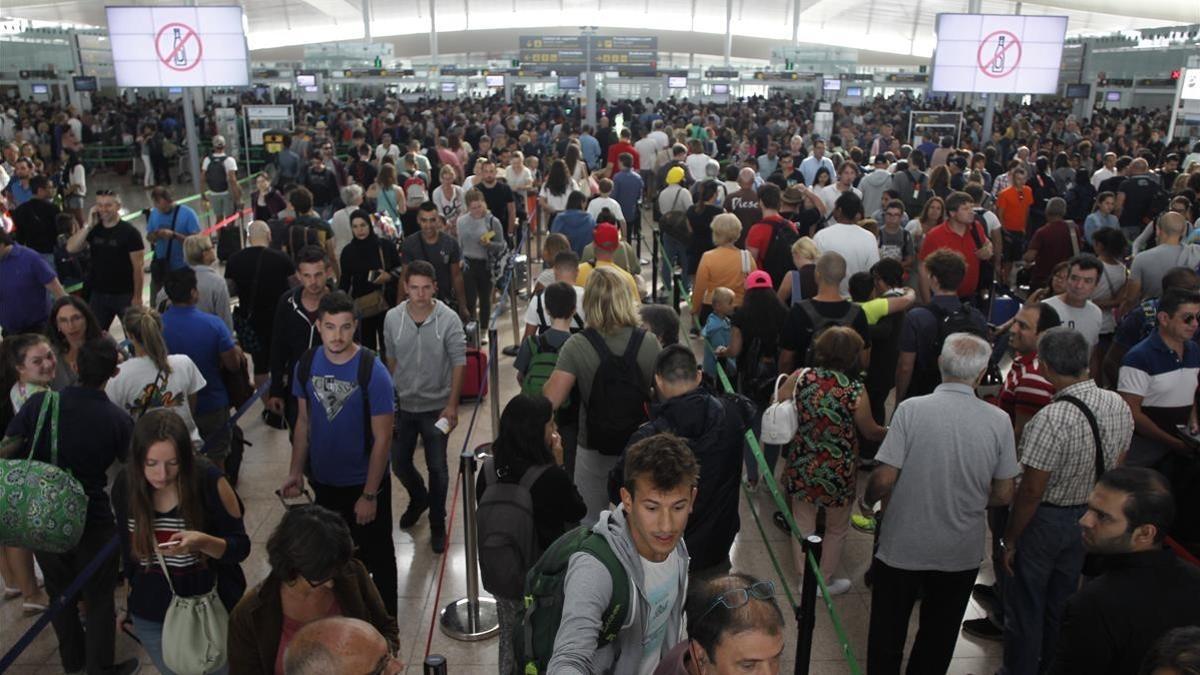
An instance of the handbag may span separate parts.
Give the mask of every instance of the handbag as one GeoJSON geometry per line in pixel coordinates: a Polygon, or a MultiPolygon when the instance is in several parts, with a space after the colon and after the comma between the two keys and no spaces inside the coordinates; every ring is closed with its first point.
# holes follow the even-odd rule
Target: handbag
{"type": "Polygon", "coordinates": [[[764,410],[761,427],[761,440],[762,444],[780,445],[788,443],[793,440],[798,430],[798,415],[794,397],[784,401],[778,401],[779,388],[781,383],[789,376],[781,374],[776,379],[770,405],[764,410]]]}
{"type": "Polygon", "coordinates": [[[220,368],[220,375],[222,382],[226,389],[231,407],[239,408],[254,395],[255,388],[249,374],[248,361],[244,352],[240,356],[237,370],[229,370],[225,368],[220,368]]]}
{"type": "MultiPolygon", "coordinates": [[[[382,288],[377,288],[368,293],[354,299],[354,303],[356,314],[361,318],[368,318],[380,315],[388,311],[390,307],[387,301],[382,288]]],[[[382,244],[380,244],[378,250],[381,265],[381,269],[387,268],[382,251],[382,244]]]]}
{"type": "Polygon", "coordinates": [[[59,394],[49,390],[44,395],[28,457],[24,459],[0,460],[0,544],[42,552],[63,553],[75,549],[84,533],[88,499],[81,484],[72,474],[58,466],[58,438],[59,394]],[[50,463],[34,460],[32,456],[49,418],[50,463]]]}
{"type": "Polygon", "coordinates": [[[167,609],[162,629],[162,657],[166,666],[179,675],[203,675],[214,672],[227,663],[227,642],[229,615],[219,596],[216,582],[211,590],[201,596],[181,597],[175,593],[171,576],[160,551],[155,548],[155,555],[161,567],[173,597],[167,609]]]}

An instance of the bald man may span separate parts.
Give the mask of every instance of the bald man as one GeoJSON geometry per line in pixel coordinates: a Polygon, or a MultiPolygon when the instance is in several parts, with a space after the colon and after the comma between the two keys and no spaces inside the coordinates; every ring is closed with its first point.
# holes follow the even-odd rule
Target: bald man
{"type": "Polygon", "coordinates": [[[740,170],[737,180],[739,189],[728,196],[725,202],[725,210],[737,216],[742,225],[742,230],[739,240],[739,246],[743,243],[746,235],[751,227],[762,219],[762,212],[755,186],[757,174],[752,168],[745,167],[740,170]]]}
{"type": "Polygon", "coordinates": [[[1200,244],[1183,244],[1182,240],[1188,229],[1188,223],[1180,213],[1168,212],[1160,216],[1155,227],[1157,246],[1135,255],[1131,269],[1129,300],[1130,305],[1145,299],[1160,297],[1162,290],[1162,275],[1171,268],[1181,266],[1195,269],[1200,263],[1200,244]]]}
{"type": "Polygon", "coordinates": [[[1147,161],[1143,158],[1136,158],[1129,166],[1127,178],[1119,184],[1114,212],[1118,215],[1120,225],[1131,241],[1138,236],[1144,226],[1157,215],[1156,201],[1160,201],[1157,196],[1165,190],[1157,176],[1151,173],[1147,161]]]}
{"type": "Polygon", "coordinates": [[[328,675],[334,673],[378,673],[382,675],[393,675],[403,672],[404,664],[391,653],[384,637],[370,624],[359,619],[343,617],[331,617],[317,620],[302,627],[295,635],[286,648],[283,665],[284,675],[328,675]]]}
{"type": "Polygon", "coordinates": [[[291,259],[279,250],[270,248],[271,230],[265,221],[255,220],[248,227],[248,247],[231,256],[226,266],[225,277],[230,293],[239,297],[239,303],[234,313],[234,327],[243,350],[251,354],[256,388],[266,381],[269,372],[271,336],[273,331],[276,306],[281,295],[290,289],[288,278],[296,272],[291,259]]]}

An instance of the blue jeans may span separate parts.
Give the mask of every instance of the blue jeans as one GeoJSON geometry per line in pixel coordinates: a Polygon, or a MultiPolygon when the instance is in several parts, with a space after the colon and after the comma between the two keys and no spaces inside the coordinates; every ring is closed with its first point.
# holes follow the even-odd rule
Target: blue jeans
{"type": "MultiPolygon", "coordinates": [[[[682,275],[686,275],[687,265],[687,245],[664,233],[661,236],[663,247],[660,258],[663,278],[663,290],[669,293],[673,286],[673,268],[676,264],[680,267],[682,275]]],[[[686,292],[686,280],[685,287],[681,292],[686,292]]]]}
{"type": "Polygon", "coordinates": [[[430,523],[444,525],[446,520],[446,501],[448,486],[447,441],[448,437],[434,426],[440,416],[441,410],[417,413],[398,410],[395,416],[395,428],[391,450],[391,462],[393,471],[406,490],[412,503],[428,502],[430,523]],[[418,435],[422,439],[429,476],[428,490],[413,461],[417,445],[418,435]]]}
{"type": "Polygon", "coordinates": [[[1063,611],[1068,598],[1077,590],[1085,555],[1078,522],[1086,506],[1057,507],[1041,504],[1018,540],[1014,568],[1015,575],[1004,580],[1002,598],[1004,605],[1004,655],[1002,672],[1008,675],[1035,675],[1041,671],[1040,660],[1048,664],[1054,653],[1063,611]]]}
{"type": "MultiPolygon", "coordinates": [[[[174,671],[170,670],[163,661],[162,640],[163,623],[146,620],[135,615],[131,615],[134,627],[134,631],[142,646],[154,665],[161,675],[175,675],[174,671]]],[[[228,662],[219,669],[207,675],[228,675],[229,671],[228,662]]]]}

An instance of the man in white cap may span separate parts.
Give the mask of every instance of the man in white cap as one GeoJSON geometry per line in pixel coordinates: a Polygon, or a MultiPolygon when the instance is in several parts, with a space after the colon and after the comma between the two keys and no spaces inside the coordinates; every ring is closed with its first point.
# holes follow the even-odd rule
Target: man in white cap
{"type": "Polygon", "coordinates": [[[203,178],[202,193],[203,200],[212,214],[213,222],[217,222],[235,213],[241,202],[241,188],[237,181],[237,164],[234,158],[226,153],[226,142],[223,136],[217,135],[212,138],[212,153],[203,159],[200,170],[203,178]]]}

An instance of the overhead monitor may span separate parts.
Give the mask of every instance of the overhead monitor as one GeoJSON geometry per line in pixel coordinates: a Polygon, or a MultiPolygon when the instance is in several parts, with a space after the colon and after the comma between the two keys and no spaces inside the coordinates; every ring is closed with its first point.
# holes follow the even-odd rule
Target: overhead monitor
{"type": "Polygon", "coordinates": [[[841,79],[824,78],[822,88],[825,91],[840,91],[841,87],[841,79]]]}
{"type": "Polygon", "coordinates": [[[302,87],[316,86],[316,74],[297,74],[296,79],[297,86],[302,87]]]}
{"type": "Polygon", "coordinates": [[[32,93],[36,95],[41,94],[49,94],[49,88],[48,84],[42,83],[35,83],[31,85],[31,89],[32,93]]]}
{"type": "Polygon", "coordinates": [[[72,78],[74,88],[76,92],[92,92],[97,91],[97,78],[90,76],[76,76],[72,78]]]}
{"type": "Polygon", "coordinates": [[[688,85],[686,76],[668,76],[668,88],[675,89],[682,89],[687,87],[688,85]]]}
{"type": "Polygon", "coordinates": [[[505,75],[486,75],[485,80],[486,86],[490,88],[503,88],[505,85],[505,75]]]}
{"type": "Polygon", "coordinates": [[[1187,68],[1181,73],[1182,83],[1180,96],[1182,100],[1200,100],[1200,68],[1187,68]]]}
{"type": "Polygon", "coordinates": [[[580,76],[564,76],[558,76],[558,88],[561,90],[580,90],[580,76]]]}
{"type": "Polygon", "coordinates": [[[457,82],[440,82],[440,89],[441,93],[446,94],[457,94],[457,82]]]}
{"type": "Polygon", "coordinates": [[[168,87],[168,95],[181,95],[183,92],[183,87],[168,87]]]}
{"type": "Polygon", "coordinates": [[[729,84],[712,84],[712,93],[720,95],[721,94],[729,94],[729,84]]]}
{"type": "Polygon", "coordinates": [[[1057,94],[1064,39],[1067,26],[1067,16],[986,15],[982,14],[938,14],[935,29],[937,41],[933,63],[931,90],[941,92],[1046,94],[1057,94]]]}
{"type": "Polygon", "coordinates": [[[861,97],[863,93],[863,88],[859,86],[846,87],[845,94],[848,97],[861,97]]]}
{"type": "Polygon", "coordinates": [[[319,89],[317,85],[306,85],[302,87],[303,91],[307,93],[318,93],[319,89]]]}
{"type": "Polygon", "coordinates": [[[1066,84],[1065,97],[1072,99],[1082,99],[1090,97],[1090,84],[1084,83],[1078,83],[1074,84],[1066,84]]]}
{"type": "Polygon", "coordinates": [[[1109,102],[1120,102],[1122,97],[1121,92],[1119,91],[1110,91],[1106,93],[1105,100],[1109,102]]]}
{"type": "Polygon", "coordinates": [[[238,5],[223,6],[106,6],[108,29],[117,84],[122,87],[218,86],[249,86],[249,71],[243,11],[238,5]]]}

